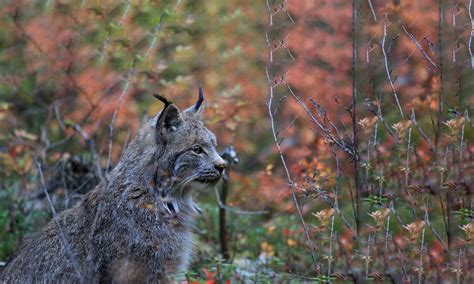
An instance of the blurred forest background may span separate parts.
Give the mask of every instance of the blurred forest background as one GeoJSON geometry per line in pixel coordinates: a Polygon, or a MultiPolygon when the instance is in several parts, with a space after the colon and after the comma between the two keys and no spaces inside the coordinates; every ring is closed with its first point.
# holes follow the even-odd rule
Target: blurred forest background
{"type": "Polygon", "coordinates": [[[230,187],[227,193],[227,209],[220,208],[214,191],[200,196],[204,213],[198,217],[196,257],[185,277],[190,282],[252,281],[257,282],[286,282],[292,280],[314,282],[420,282],[474,283],[473,135],[474,65],[472,42],[474,22],[471,0],[347,0],[239,1],[235,0],[189,1],[75,1],[47,0],[43,1],[0,1],[0,261],[7,261],[24,237],[42,227],[52,216],[46,190],[57,211],[73,206],[82,194],[94,188],[118,160],[145,115],[158,114],[162,106],[151,94],[158,93],[166,96],[183,108],[195,102],[198,81],[202,81],[207,103],[206,125],[217,135],[220,150],[233,144],[241,161],[230,169],[230,187]],[[219,228],[219,211],[226,212],[226,228],[219,228]],[[223,242],[228,250],[220,250],[223,242]]]}

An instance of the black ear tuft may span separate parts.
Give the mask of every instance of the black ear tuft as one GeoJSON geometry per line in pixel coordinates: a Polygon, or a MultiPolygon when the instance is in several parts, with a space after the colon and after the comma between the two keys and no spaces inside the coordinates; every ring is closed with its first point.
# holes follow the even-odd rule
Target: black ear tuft
{"type": "Polygon", "coordinates": [[[199,109],[204,100],[204,96],[201,82],[199,82],[198,95],[198,102],[197,100],[196,104],[194,108],[194,110],[196,113],[199,109]]]}
{"type": "Polygon", "coordinates": [[[203,90],[201,82],[199,82],[198,95],[198,99],[196,103],[192,106],[185,110],[185,113],[193,114],[202,120],[205,107],[204,96],[203,90]]]}
{"type": "Polygon", "coordinates": [[[154,97],[163,102],[164,106],[163,110],[162,110],[157,119],[155,129],[156,127],[157,135],[161,136],[162,134],[166,134],[174,131],[182,124],[183,120],[180,112],[178,108],[171,102],[165,97],[155,93],[154,97]]]}
{"type": "Polygon", "coordinates": [[[180,125],[181,121],[180,117],[180,113],[176,106],[174,105],[165,97],[156,93],[152,95],[159,100],[164,104],[164,107],[157,120],[156,128],[166,127],[172,130],[174,130],[180,125]]]}
{"type": "Polygon", "coordinates": [[[159,100],[164,103],[164,108],[166,108],[172,103],[169,101],[163,96],[156,93],[152,95],[159,100]]]}

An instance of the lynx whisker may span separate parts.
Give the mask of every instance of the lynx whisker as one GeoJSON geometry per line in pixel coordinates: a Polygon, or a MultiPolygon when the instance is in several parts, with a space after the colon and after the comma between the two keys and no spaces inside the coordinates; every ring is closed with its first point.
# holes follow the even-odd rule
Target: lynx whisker
{"type": "Polygon", "coordinates": [[[170,215],[172,215],[172,212],[169,208],[167,203],[162,200],[163,201],[161,201],[163,206],[170,215]]]}
{"type": "MultiPolygon", "coordinates": [[[[179,191],[183,188],[190,182],[196,179],[199,175],[195,174],[191,176],[186,178],[181,181],[176,185],[171,187],[169,190],[169,192],[165,192],[164,197],[161,201],[163,206],[170,215],[173,215],[172,211],[169,206],[171,205],[176,213],[177,213],[181,212],[179,204],[182,202],[178,202],[178,201],[172,194],[179,191]]],[[[181,191],[178,198],[182,199],[182,192],[181,191]]]]}
{"type": "Polygon", "coordinates": [[[176,212],[177,213],[181,212],[180,211],[179,205],[177,201],[175,200],[177,199],[172,199],[172,204],[176,212]]]}
{"type": "Polygon", "coordinates": [[[175,186],[172,187],[173,191],[172,189],[173,192],[178,191],[182,189],[190,182],[196,179],[199,176],[196,174],[193,175],[184,179],[175,186]]]}

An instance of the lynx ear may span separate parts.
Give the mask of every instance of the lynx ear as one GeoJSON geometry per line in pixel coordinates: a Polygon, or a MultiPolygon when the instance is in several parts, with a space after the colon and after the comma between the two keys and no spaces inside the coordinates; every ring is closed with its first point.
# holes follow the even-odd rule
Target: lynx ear
{"type": "Polygon", "coordinates": [[[159,95],[155,94],[154,96],[158,99],[164,103],[164,107],[157,119],[155,128],[156,126],[157,133],[171,133],[179,128],[183,121],[181,114],[177,106],[173,104],[165,98],[159,95]]]}
{"type": "Polygon", "coordinates": [[[174,104],[170,104],[170,105],[163,109],[157,121],[156,128],[158,129],[162,129],[164,128],[171,132],[172,132],[179,128],[183,121],[181,114],[178,108],[174,104]]]}
{"type": "Polygon", "coordinates": [[[189,108],[184,112],[188,113],[195,113],[198,117],[202,118],[205,109],[204,96],[201,82],[199,82],[198,97],[198,99],[195,105],[189,108]]]}

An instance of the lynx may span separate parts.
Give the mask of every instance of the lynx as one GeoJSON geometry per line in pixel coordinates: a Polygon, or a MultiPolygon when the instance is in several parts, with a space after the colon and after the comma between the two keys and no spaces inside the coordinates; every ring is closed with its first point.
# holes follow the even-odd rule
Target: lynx
{"type": "Polygon", "coordinates": [[[203,91],[199,86],[199,98],[196,104],[183,112],[163,97],[156,95],[165,105],[159,114],[143,123],[121,159],[109,176],[83,198],[78,205],[59,214],[42,230],[26,240],[0,273],[0,282],[156,282],[161,283],[169,281],[169,276],[185,270],[189,262],[193,244],[192,231],[194,218],[199,210],[193,200],[194,192],[215,186],[222,177],[226,164],[216,151],[216,138],[204,125],[202,119],[204,107],[203,91]]]}

